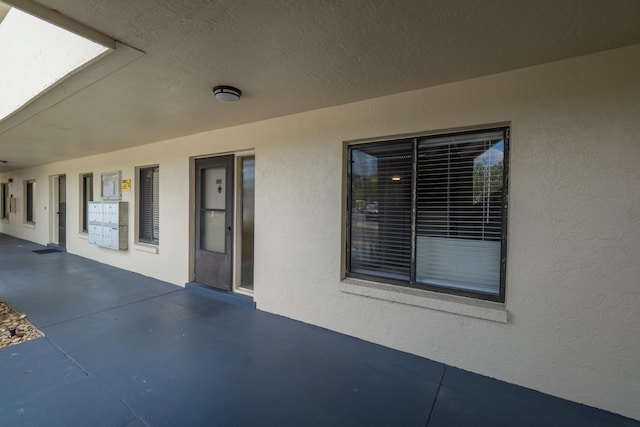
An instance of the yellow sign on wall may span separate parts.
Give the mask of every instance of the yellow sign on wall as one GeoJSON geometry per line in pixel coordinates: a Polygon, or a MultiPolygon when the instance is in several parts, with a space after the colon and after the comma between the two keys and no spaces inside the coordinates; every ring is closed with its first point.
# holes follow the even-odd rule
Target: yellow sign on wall
{"type": "Polygon", "coordinates": [[[131,190],[131,179],[124,179],[122,180],[121,191],[124,192],[130,192],[131,190]]]}

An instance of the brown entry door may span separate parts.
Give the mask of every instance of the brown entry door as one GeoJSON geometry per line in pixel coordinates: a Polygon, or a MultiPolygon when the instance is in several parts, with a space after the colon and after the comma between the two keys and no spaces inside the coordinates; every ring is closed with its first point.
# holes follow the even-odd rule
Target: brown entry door
{"type": "Polygon", "coordinates": [[[234,155],[196,160],[196,198],[195,281],[213,287],[230,291],[232,287],[233,219],[233,176],[234,155]]]}

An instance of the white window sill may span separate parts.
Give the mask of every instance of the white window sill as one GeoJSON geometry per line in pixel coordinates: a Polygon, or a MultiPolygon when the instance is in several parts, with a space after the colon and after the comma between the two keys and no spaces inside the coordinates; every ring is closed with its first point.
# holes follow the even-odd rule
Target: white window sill
{"type": "Polygon", "coordinates": [[[148,253],[157,254],[159,253],[158,247],[159,246],[155,245],[140,243],[136,243],[133,245],[133,249],[139,251],[148,253]]]}
{"type": "Polygon", "coordinates": [[[428,291],[419,289],[402,287],[350,278],[345,278],[340,285],[340,290],[346,293],[403,304],[431,309],[455,314],[487,320],[503,323],[508,323],[508,312],[504,304],[473,299],[459,296],[428,291]]]}
{"type": "Polygon", "coordinates": [[[79,239],[88,240],[88,234],[86,233],[82,233],[82,232],[78,234],[78,237],[79,239]]]}
{"type": "Polygon", "coordinates": [[[34,229],[36,228],[36,224],[34,223],[23,223],[23,227],[27,228],[34,229]]]}

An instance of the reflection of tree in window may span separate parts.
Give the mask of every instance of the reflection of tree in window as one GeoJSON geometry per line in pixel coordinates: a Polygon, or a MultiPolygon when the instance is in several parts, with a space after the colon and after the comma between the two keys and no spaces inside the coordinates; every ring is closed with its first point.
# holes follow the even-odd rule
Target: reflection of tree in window
{"type": "MultiPolygon", "coordinates": [[[[502,198],[504,167],[504,140],[500,141],[486,150],[474,159],[474,172],[473,176],[474,184],[473,204],[482,206],[482,238],[496,240],[500,238],[492,233],[490,229],[485,228],[488,225],[500,226],[495,221],[502,221],[500,205],[502,198]]],[[[493,141],[487,141],[485,145],[491,144],[493,141]]]]}
{"type": "Polygon", "coordinates": [[[493,146],[474,159],[474,204],[482,202],[494,192],[501,189],[503,185],[503,170],[504,142],[501,141],[493,146]]]}

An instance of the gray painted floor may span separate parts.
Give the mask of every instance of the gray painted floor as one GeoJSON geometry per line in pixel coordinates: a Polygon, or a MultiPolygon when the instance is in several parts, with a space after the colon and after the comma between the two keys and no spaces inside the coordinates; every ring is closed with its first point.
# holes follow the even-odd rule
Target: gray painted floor
{"type": "Polygon", "coordinates": [[[580,405],[288,319],[258,311],[66,253],[36,254],[31,251],[42,246],[0,234],[0,297],[29,318],[47,337],[0,350],[0,426],[455,426],[640,426],[639,422],[590,407],[580,405]]]}

